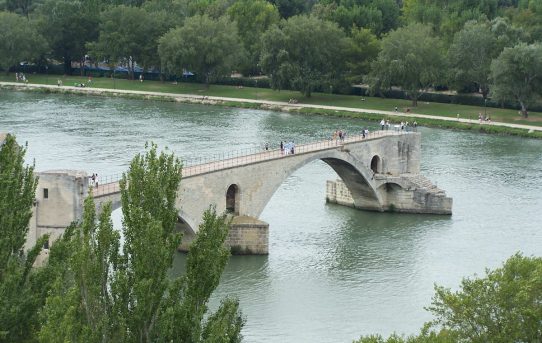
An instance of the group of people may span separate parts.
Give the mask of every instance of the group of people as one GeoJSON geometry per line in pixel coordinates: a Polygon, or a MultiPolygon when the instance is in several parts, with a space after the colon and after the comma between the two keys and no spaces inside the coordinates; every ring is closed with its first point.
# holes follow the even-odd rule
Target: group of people
{"type": "Polygon", "coordinates": [[[295,143],[292,141],[286,143],[282,141],[281,140],[280,145],[281,153],[284,155],[294,154],[295,152],[295,143]]]}
{"type": "Polygon", "coordinates": [[[491,123],[491,118],[487,115],[482,115],[481,111],[478,115],[479,124],[480,123],[484,122],[491,123]]]}
{"type": "Polygon", "coordinates": [[[25,74],[21,72],[22,73],[17,72],[15,73],[16,81],[18,82],[22,81],[20,82],[28,83],[28,79],[26,78],[25,74]]]}
{"type": "Polygon", "coordinates": [[[342,130],[337,130],[333,133],[332,138],[332,140],[336,142],[344,142],[344,141],[346,138],[346,132],[342,130]]]}
{"type": "MultiPolygon", "coordinates": [[[[415,132],[417,129],[417,123],[415,120],[412,124],[407,121],[406,122],[402,121],[401,121],[400,125],[396,125],[393,127],[397,130],[401,130],[401,131],[405,130],[408,131],[412,128],[415,132]]],[[[390,128],[390,124],[389,120],[382,119],[380,122],[381,130],[389,130],[390,128]]]]}
{"type": "Polygon", "coordinates": [[[93,173],[92,176],[89,177],[92,182],[92,184],[96,187],[98,187],[98,175],[97,173],[93,173]]]}

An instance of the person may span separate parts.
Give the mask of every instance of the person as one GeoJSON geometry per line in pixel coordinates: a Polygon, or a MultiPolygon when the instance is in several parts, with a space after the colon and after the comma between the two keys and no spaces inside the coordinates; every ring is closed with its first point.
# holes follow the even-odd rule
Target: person
{"type": "Polygon", "coordinates": [[[398,108],[399,107],[395,106],[395,112],[398,112],[398,108]]]}
{"type": "Polygon", "coordinates": [[[95,177],[95,186],[97,189],[98,185],[98,175],[96,172],[95,177]]]}
{"type": "Polygon", "coordinates": [[[61,79],[57,79],[57,86],[60,87],[62,86],[62,80],[61,79]]]}
{"type": "Polygon", "coordinates": [[[140,74],[139,77],[139,81],[142,82],[143,82],[144,78],[143,74],[140,74]]]}
{"type": "Polygon", "coordinates": [[[365,132],[366,128],[364,127],[362,130],[362,137],[363,139],[366,138],[365,132]]]}
{"type": "Polygon", "coordinates": [[[404,124],[405,126],[404,122],[401,122],[400,127],[401,130],[404,130],[404,124]]]}
{"type": "Polygon", "coordinates": [[[381,128],[381,130],[384,130],[385,126],[385,121],[383,118],[380,122],[381,128]]]}
{"type": "Polygon", "coordinates": [[[265,150],[268,151],[269,149],[268,143],[265,143],[265,150]]]}
{"type": "Polygon", "coordinates": [[[294,154],[295,152],[295,145],[293,141],[290,143],[291,147],[291,154],[294,154]]]}
{"type": "Polygon", "coordinates": [[[389,130],[390,126],[389,120],[386,120],[386,130],[389,130]]]}
{"type": "Polygon", "coordinates": [[[414,131],[417,131],[417,125],[418,125],[416,121],[414,121],[413,124],[414,131]]]}
{"type": "Polygon", "coordinates": [[[284,151],[284,144],[282,140],[280,143],[280,148],[282,154],[284,151]]]}

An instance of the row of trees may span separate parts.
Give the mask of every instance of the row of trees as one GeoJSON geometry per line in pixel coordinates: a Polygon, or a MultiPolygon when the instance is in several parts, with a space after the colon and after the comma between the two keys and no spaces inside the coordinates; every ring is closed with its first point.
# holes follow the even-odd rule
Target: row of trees
{"type": "Polygon", "coordinates": [[[490,96],[496,101],[516,101],[526,117],[529,105],[538,100],[542,85],[538,54],[542,38],[542,6],[538,0],[488,0],[480,1],[458,0],[445,1],[433,0],[312,0],[71,0],[4,0],[0,7],[13,13],[0,12],[0,68],[6,69],[24,60],[46,61],[53,59],[64,63],[66,73],[70,73],[73,60],[84,64],[88,55],[95,62],[107,61],[110,65],[125,64],[132,79],[136,64],[146,69],[155,68],[166,74],[182,75],[183,71],[194,71],[199,79],[208,84],[236,70],[246,75],[267,74],[274,89],[290,88],[299,90],[308,97],[314,91],[336,91],[353,83],[367,83],[376,94],[395,86],[403,88],[412,98],[414,107],[420,93],[431,87],[446,87],[459,91],[480,92],[485,99],[490,96]],[[511,64],[522,61],[517,69],[511,64]]]}
{"type": "Polygon", "coordinates": [[[44,243],[49,239],[45,236],[29,251],[23,250],[35,194],[37,180],[33,173],[33,166],[24,167],[25,148],[18,146],[13,136],[8,135],[0,150],[0,342],[214,342],[235,343],[241,340],[241,329],[244,323],[237,300],[225,299],[214,313],[208,313],[207,303],[229,258],[229,251],[223,244],[228,232],[225,217],[217,215],[212,207],[205,214],[197,236],[190,249],[187,259],[186,274],[174,277],[168,274],[181,237],[175,229],[177,214],[175,203],[181,175],[181,163],[172,155],[164,153],[158,154],[153,144],[144,155],[136,155],[121,182],[121,197],[123,212],[123,226],[120,232],[113,229],[110,204],[104,207],[102,213],[98,215],[91,195],[85,200],[82,221],[72,224],[50,248],[48,258],[41,267],[33,267],[44,243]]]}

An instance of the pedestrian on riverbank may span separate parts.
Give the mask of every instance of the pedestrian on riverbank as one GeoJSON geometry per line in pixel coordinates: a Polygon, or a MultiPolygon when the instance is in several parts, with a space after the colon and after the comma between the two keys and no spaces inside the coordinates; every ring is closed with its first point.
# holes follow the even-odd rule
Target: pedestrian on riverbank
{"type": "Polygon", "coordinates": [[[281,155],[284,151],[284,144],[282,140],[280,143],[280,145],[281,155]]]}
{"type": "Polygon", "coordinates": [[[269,149],[269,147],[268,143],[265,143],[265,150],[268,151],[269,149]]]}
{"type": "Polygon", "coordinates": [[[384,130],[385,129],[385,125],[386,123],[384,119],[383,118],[380,122],[381,128],[381,130],[384,130]]]}

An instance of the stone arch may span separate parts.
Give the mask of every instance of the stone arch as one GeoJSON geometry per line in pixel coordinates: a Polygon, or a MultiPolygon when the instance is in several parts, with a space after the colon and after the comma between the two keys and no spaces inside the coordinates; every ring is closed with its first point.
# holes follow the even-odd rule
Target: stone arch
{"type": "MultiPolygon", "coordinates": [[[[259,216],[276,191],[287,178],[296,171],[308,164],[316,160],[321,160],[332,168],[343,181],[353,197],[355,207],[361,209],[377,211],[383,211],[383,202],[379,191],[377,191],[377,186],[372,177],[372,173],[368,167],[359,161],[359,159],[349,153],[345,156],[344,152],[336,151],[329,151],[313,155],[308,158],[299,159],[296,163],[291,165],[280,173],[280,177],[273,178],[269,185],[268,192],[262,193],[264,194],[257,203],[257,207],[253,209],[249,215],[259,217],[259,216]]],[[[290,158],[295,159],[295,155],[290,158]]]]}
{"type": "Polygon", "coordinates": [[[239,213],[239,207],[240,203],[239,194],[239,187],[235,184],[231,184],[228,188],[226,192],[226,212],[233,213],[231,214],[238,215],[239,213]]]}
{"type": "Polygon", "coordinates": [[[374,155],[371,160],[370,167],[374,174],[375,173],[382,173],[382,160],[379,155],[374,155]]]}

